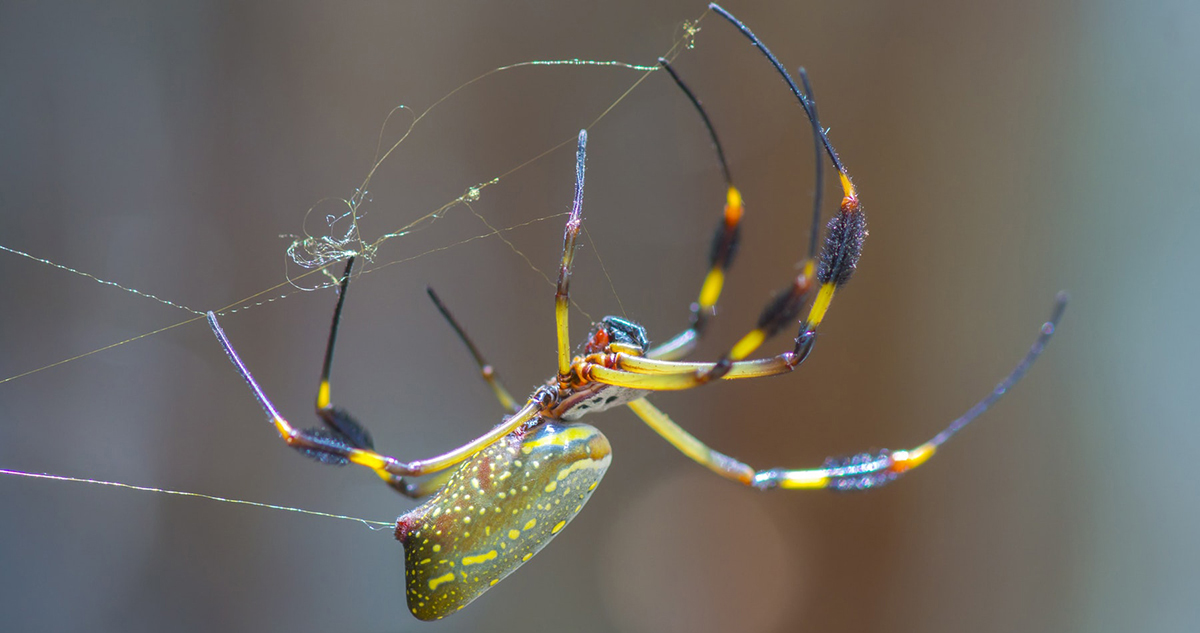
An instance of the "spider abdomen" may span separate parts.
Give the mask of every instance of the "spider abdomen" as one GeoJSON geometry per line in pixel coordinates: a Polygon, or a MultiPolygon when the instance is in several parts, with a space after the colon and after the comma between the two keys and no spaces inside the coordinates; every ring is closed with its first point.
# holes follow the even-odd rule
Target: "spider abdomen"
{"type": "Polygon", "coordinates": [[[409,610],[420,620],[437,620],[465,606],[537,553],[569,523],[583,507],[611,461],[609,442],[599,430],[587,424],[558,424],[545,421],[522,437],[510,435],[468,459],[435,496],[397,520],[396,535],[405,548],[406,591],[409,610]]]}

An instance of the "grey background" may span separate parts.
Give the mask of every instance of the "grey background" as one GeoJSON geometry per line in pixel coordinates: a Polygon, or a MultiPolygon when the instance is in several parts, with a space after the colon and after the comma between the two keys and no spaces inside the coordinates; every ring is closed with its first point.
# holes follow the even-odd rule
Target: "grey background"
{"type": "MultiPolygon", "coordinates": [[[[403,607],[401,550],[389,537],[347,522],[90,486],[0,476],[0,629],[16,631],[404,630],[737,631],[1178,631],[1198,628],[1194,423],[1197,191],[1198,10],[1190,2],[934,2],[730,3],[790,67],[810,68],[825,122],[860,188],[872,231],[856,278],[837,299],[814,356],[796,375],[654,398],[699,438],[756,465],[817,465],[825,455],[919,444],[987,391],[1024,352],[1060,288],[1075,297],[1058,337],[1024,383],[928,466],[874,495],[759,494],[707,475],[622,411],[595,417],[615,446],[613,469],[581,517],[541,555],[464,611],[433,626],[415,622],[403,607]]],[[[482,72],[518,61],[583,57],[654,63],[701,3],[59,3],[0,3],[0,243],[199,309],[223,307],[285,280],[282,233],[297,233],[311,205],[352,194],[370,165],[385,114],[400,102],[420,110],[482,72]]],[[[386,520],[412,507],[360,469],[323,469],[282,447],[200,321],[0,385],[0,466],[232,496],[386,520]]],[[[336,370],[334,398],[370,424],[380,446],[406,459],[429,455],[463,442],[499,420],[495,405],[422,292],[434,283],[515,390],[523,392],[554,371],[552,288],[511,249],[493,237],[450,248],[361,277],[351,292],[336,370]]],[[[624,310],[660,340],[684,325],[723,190],[699,121],[664,75],[654,74],[592,130],[585,218],[591,237],[579,256],[573,295],[592,318],[624,310]]],[[[742,251],[703,356],[712,357],[749,327],[770,292],[788,280],[805,244],[812,157],[804,119],[764,61],[712,15],[677,66],[712,110],[749,208],[742,251]]],[[[374,179],[363,229],[370,236],[395,229],[576,134],[637,78],[630,70],[540,67],[503,72],[466,89],[431,113],[374,179]]],[[[190,315],[25,259],[1,253],[0,375],[7,377],[169,325],[190,315]]],[[[267,391],[291,418],[307,425],[333,294],[292,292],[286,299],[226,317],[222,322],[267,391]]],[[[498,227],[563,213],[571,197],[571,150],[563,148],[507,176],[472,207],[498,227]]],[[[487,231],[461,206],[425,230],[385,244],[377,263],[397,262],[487,231]]],[[[561,217],[505,234],[535,264],[552,275],[561,243],[561,217]]],[[[581,338],[589,318],[573,312],[574,335],[581,338]]]]}

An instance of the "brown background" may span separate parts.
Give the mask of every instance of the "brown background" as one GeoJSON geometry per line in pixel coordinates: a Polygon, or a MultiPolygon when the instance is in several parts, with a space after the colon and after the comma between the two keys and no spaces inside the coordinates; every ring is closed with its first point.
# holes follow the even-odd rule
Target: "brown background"
{"type": "MultiPolygon", "coordinates": [[[[793,376],[660,396],[654,400],[701,438],[756,465],[817,465],[825,455],[918,444],[984,394],[1022,355],[1060,287],[1075,296],[1059,336],[1025,382],[929,465],[897,485],[871,495],[758,494],[706,475],[622,411],[595,417],[616,447],[612,470],[581,518],[539,557],[463,612],[434,626],[416,623],[403,608],[401,550],[387,535],[338,521],[91,486],[0,477],[0,629],[13,630],[976,631],[1178,631],[1198,628],[1195,473],[1196,233],[1200,14],[1190,2],[864,2],[730,3],[789,66],[811,69],[824,121],[861,189],[872,231],[856,278],[838,298],[813,358],[793,376]]],[[[489,68],[532,59],[592,58],[651,63],[704,8],[698,3],[236,3],[2,4],[0,12],[0,243],[202,310],[223,306],[285,280],[284,239],[318,200],[350,196],[369,167],[385,113],[400,102],[419,110],[489,68]]],[[[200,321],[0,386],[0,466],[116,480],[386,519],[411,507],[360,469],[325,469],[284,450],[200,321]]],[[[443,451],[497,422],[496,406],[422,292],[434,283],[517,392],[553,371],[552,288],[506,245],[491,237],[364,275],[351,292],[336,371],[334,398],[370,423],[380,446],[408,459],[443,451]]],[[[685,323],[723,190],[700,123],[664,75],[653,75],[591,131],[585,242],[573,291],[591,318],[624,310],[661,340],[685,323]]],[[[770,291],[787,281],[806,241],[812,155],[804,119],[766,64],[731,30],[709,15],[697,42],[676,64],[712,110],[749,208],[743,249],[704,355],[712,358],[750,325],[770,291]]],[[[373,180],[363,231],[372,237],[400,226],[572,136],[637,78],[630,70],[540,67],[500,73],[463,91],[431,114],[373,180]]],[[[179,321],[190,315],[9,254],[1,254],[0,375],[7,377],[179,321]]],[[[292,292],[288,298],[222,320],[247,361],[284,412],[307,424],[333,294],[292,292]]],[[[564,212],[571,193],[571,151],[562,149],[488,187],[473,209],[500,227],[564,212]]],[[[487,231],[464,206],[423,231],[385,244],[377,263],[398,261],[487,231]]],[[[553,274],[563,221],[557,217],[507,234],[538,267],[553,274]]],[[[579,339],[589,318],[575,311],[579,339]]]]}

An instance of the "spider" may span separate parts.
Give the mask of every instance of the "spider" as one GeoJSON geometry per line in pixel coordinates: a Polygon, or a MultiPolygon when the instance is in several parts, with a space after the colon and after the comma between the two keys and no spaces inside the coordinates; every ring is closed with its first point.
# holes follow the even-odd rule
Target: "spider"
{"type": "Polygon", "coordinates": [[[322,463],[364,465],[402,495],[415,499],[433,496],[396,520],[395,536],[404,546],[408,608],[420,620],[440,619],[464,607],[536,554],[579,513],[610,465],[610,443],[596,427],[577,421],[585,415],[625,405],[676,449],[721,476],[753,488],[864,490],[883,486],[928,460],[944,442],[983,412],[1017,382],[1043,350],[1065,308],[1066,296],[1059,294],[1053,314],[1025,357],[994,390],[933,438],[911,450],[881,450],[828,459],[819,468],[758,470],[704,445],[646,399],[650,392],[695,388],[715,380],[763,377],[789,373],[808,357],[836,290],[845,284],[854,272],[866,234],[864,212],[847,171],[819,123],[804,70],[800,71],[804,91],[750,29],[714,3],[709,7],[741,31],[781,74],[811,122],[818,159],[818,184],[809,254],[798,276],[763,309],[756,326],[715,362],[682,362],[694,349],[721,294],[725,275],[734,258],[744,208],[707,113],[665,59],[659,61],[699,112],[711,136],[727,185],[726,203],[712,243],[708,269],[686,330],[653,348],[643,326],[611,315],[596,323],[576,356],[571,354],[568,319],[569,285],[577,237],[581,228],[587,132],[579,132],[574,199],[566,224],[555,301],[557,336],[557,373],[519,405],[432,288],[428,295],[473,356],[483,378],[510,415],[487,433],[442,455],[407,462],[376,452],[370,434],[346,412],[332,405],[329,380],[337,332],[355,260],[350,257],[341,278],[316,399],[316,412],[323,426],[298,430],[279,413],[237,354],[212,312],[206,315],[213,332],[286,444],[322,463]],[[815,255],[819,221],[822,150],[838,171],[843,195],[839,212],[828,224],[820,255],[815,255]],[[768,359],[746,360],[768,339],[796,320],[805,307],[793,349],[768,359]]]}

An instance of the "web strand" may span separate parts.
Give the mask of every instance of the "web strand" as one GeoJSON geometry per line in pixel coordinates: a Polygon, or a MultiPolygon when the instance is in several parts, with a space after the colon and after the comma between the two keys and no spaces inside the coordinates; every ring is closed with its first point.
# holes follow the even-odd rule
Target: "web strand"
{"type": "Polygon", "coordinates": [[[394,521],[378,521],[343,515],[252,501],[235,499],[200,493],[181,491],[102,480],[41,473],[26,472],[9,469],[0,469],[0,475],[20,476],[28,478],[106,486],[138,491],[204,499],[214,501],[290,512],[314,516],[358,522],[374,531],[395,527],[394,521]]]}
{"type": "MultiPolygon", "coordinates": [[[[366,177],[350,199],[342,200],[349,208],[334,221],[348,220],[352,226],[343,232],[343,241],[329,236],[299,238],[288,247],[289,259],[296,262],[304,242],[320,243],[324,252],[338,254],[332,258],[316,255],[308,261],[312,269],[294,277],[289,275],[285,281],[214,310],[217,315],[231,314],[279,301],[294,293],[288,292],[261,298],[289,285],[300,291],[314,291],[334,286],[334,282],[325,282],[310,288],[299,286],[296,282],[313,274],[324,274],[327,268],[350,255],[358,255],[369,261],[383,243],[391,239],[407,235],[442,217],[452,208],[479,200],[483,189],[495,184],[573,142],[573,136],[522,162],[495,177],[468,188],[462,195],[393,231],[384,234],[370,243],[363,241],[358,230],[357,208],[367,197],[367,189],[376,172],[410,135],[417,124],[440,105],[468,87],[500,72],[526,67],[562,66],[616,68],[640,72],[639,77],[585,127],[589,129],[601,121],[653,73],[661,69],[656,65],[646,65],[610,60],[562,59],[558,60],[533,60],[494,68],[462,84],[439,99],[413,118],[400,138],[380,154],[388,122],[398,110],[412,110],[406,106],[397,106],[385,119],[376,152],[377,157],[366,177]],[[358,249],[350,248],[350,242],[358,242],[358,249]]],[[[2,384],[197,321],[205,312],[45,259],[0,244],[0,250],[69,272],[196,315],[192,318],[0,379],[2,384]]],[[[684,23],[682,32],[662,57],[673,60],[685,49],[693,48],[700,23],[710,11],[706,11],[698,19],[684,23]]],[[[527,222],[504,229],[493,229],[486,234],[364,270],[364,274],[485,237],[500,236],[502,232],[531,223],[527,222]]],[[[605,276],[610,274],[600,260],[605,276]]],[[[534,271],[546,275],[531,265],[534,271]]]]}

